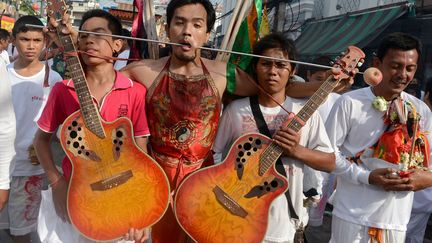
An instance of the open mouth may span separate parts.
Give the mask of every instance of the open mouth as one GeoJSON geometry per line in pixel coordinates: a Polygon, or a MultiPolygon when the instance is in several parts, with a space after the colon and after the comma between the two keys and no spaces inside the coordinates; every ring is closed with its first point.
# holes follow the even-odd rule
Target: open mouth
{"type": "Polygon", "coordinates": [[[192,49],[192,45],[190,43],[184,42],[183,42],[179,43],[179,44],[183,45],[181,46],[182,50],[187,51],[191,50],[192,49]]]}

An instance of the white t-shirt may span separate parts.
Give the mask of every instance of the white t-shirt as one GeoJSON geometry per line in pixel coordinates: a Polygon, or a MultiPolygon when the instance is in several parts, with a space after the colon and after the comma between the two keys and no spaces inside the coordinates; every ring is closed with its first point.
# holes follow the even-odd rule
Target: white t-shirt
{"type": "MultiPolygon", "coordinates": [[[[334,206],[333,215],[345,220],[356,224],[384,229],[405,231],[410,217],[413,199],[413,192],[388,192],[379,187],[368,184],[370,171],[364,165],[360,166],[350,162],[345,158],[354,156],[359,152],[375,144],[387,126],[383,121],[384,113],[376,110],[372,105],[375,96],[369,87],[346,93],[339,98],[332,111],[332,115],[326,121],[327,132],[336,152],[336,168],[334,172],[337,176],[337,188],[334,198],[334,206]]],[[[402,91],[401,97],[414,105],[421,117],[426,118],[431,114],[429,108],[421,100],[402,91]]],[[[420,128],[424,131],[432,131],[432,119],[421,119],[420,128]]],[[[431,141],[431,132],[427,138],[431,141]]]]}
{"type": "Polygon", "coordinates": [[[5,50],[4,50],[0,53],[0,57],[1,59],[5,64],[6,65],[10,64],[10,61],[8,52],[5,50]]]}
{"type": "MultiPolygon", "coordinates": [[[[304,190],[305,192],[313,188],[317,190],[318,195],[322,195],[323,181],[328,177],[328,173],[324,172],[318,171],[305,165],[304,170],[304,190]]],[[[325,123],[327,119],[331,112],[333,106],[337,100],[340,96],[340,94],[335,93],[331,92],[328,96],[326,100],[323,104],[319,106],[318,111],[324,123],[325,123]]]]}
{"type": "MultiPolygon", "coordinates": [[[[237,138],[246,133],[253,132],[259,133],[254,117],[251,110],[249,97],[232,102],[223,113],[220,123],[213,150],[215,153],[215,162],[220,162],[222,155],[226,155],[231,145],[237,138]]],[[[274,200],[269,210],[269,220],[265,240],[278,242],[289,241],[293,239],[295,232],[295,226],[294,222],[289,215],[288,204],[285,195],[283,194],[274,200]]],[[[303,207],[303,170],[304,163],[287,157],[281,157],[288,176],[289,189],[295,211],[305,226],[307,224],[308,218],[306,208],[303,207]]],[[[301,130],[300,144],[308,148],[319,150],[325,152],[332,152],[324,125],[318,113],[314,113],[301,130]]],[[[261,111],[272,135],[286,121],[289,115],[278,106],[271,108],[260,106],[261,111]]],[[[297,113],[303,105],[303,101],[287,97],[283,105],[286,110],[297,113]]]]}
{"type": "MultiPolygon", "coordinates": [[[[126,66],[128,61],[126,60],[116,60],[114,64],[114,68],[115,70],[119,70],[126,66]]],[[[118,58],[129,58],[130,53],[130,49],[127,49],[123,51],[118,55],[118,58]]]]}
{"type": "Polygon", "coordinates": [[[13,176],[27,176],[36,175],[44,173],[43,169],[40,165],[36,166],[32,165],[29,159],[28,147],[33,143],[34,136],[38,128],[36,122],[39,118],[48,98],[49,93],[56,82],[61,81],[61,77],[57,72],[50,70],[49,77],[49,87],[43,87],[45,72],[45,66],[36,74],[30,77],[26,77],[19,75],[14,68],[15,61],[9,65],[7,67],[12,86],[12,97],[16,118],[17,131],[15,145],[16,155],[13,161],[14,168],[13,171],[13,176]]]}
{"type": "Polygon", "coordinates": [[[16,126],[15,116],[13,106],[11,94],[11,83],[4,63],[0,62],[0,77],[2,77],[0,81],[0,102],[1,106],[0,111],[0,189],[5,190],[9,189],[10,181],[11,162],[15,154],[14,145],[16,126]]]}

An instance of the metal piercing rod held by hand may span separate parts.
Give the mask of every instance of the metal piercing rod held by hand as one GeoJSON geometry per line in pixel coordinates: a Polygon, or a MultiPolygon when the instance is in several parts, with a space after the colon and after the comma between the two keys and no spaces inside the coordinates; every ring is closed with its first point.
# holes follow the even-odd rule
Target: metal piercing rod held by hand
{"type": "MultiPolygon", "coordinates": [[[[277,61],[289,62],[293,63],[322,68],[327,68],[329,69],[334,67],[329,66],[311,63],[299,61],[292,60],[288,60],[280,58],[271,57],[240,52],[226,50],[214,48],[204,47],[195,47],[198,49],[213,51],[226,53],[246,56],[260,58],[264,58],[277,61]]],[[[156,40],[141,38],[123,36],[104,33],[95,32],[79,30],[76,30],[77,32],[87,34],[92,34],[102,36],[114,37],[115,38],[132,40],[150,42],[162,44],[172,45],[179,46],[185,46],[184,44],[176,43],[169,42],[156,40]]],[[[36,25],[30,24],[26,24],[27,27],[38,28],[44,29],[47,26],[36,25]]],[[[361,72],[356,72],[359,74],[364,74],[361,72]]]]}

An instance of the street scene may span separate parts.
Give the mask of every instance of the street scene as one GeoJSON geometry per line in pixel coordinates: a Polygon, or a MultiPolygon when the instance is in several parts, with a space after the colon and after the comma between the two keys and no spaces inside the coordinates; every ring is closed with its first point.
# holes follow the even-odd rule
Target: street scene
{"type": "Polygon", "coordinates": [[[0,243],[195,242],[392,243],[432,243],[432,0],[68,0],[0,0],[0,243]]]}

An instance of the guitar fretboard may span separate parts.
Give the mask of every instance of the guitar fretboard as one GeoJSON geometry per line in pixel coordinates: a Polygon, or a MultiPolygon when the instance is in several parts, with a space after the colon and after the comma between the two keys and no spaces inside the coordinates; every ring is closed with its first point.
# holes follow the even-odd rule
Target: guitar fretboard
{"type": "MultiPolygon", "coordinates": [[[[319,88],[313,95],[306,103],[298,113],[290,122],[287,127],[294,130],[296,132],[298,132],[313,114],[321,104],[325,102],[326,99],[336,86],[338,82],[331,75],[319,88]]],[[[262,175],[272,166],[283,153],[283,149],[276,144],[277,143],[272,142],[261,155],[260,162],[259,174],[262,175]]]]}
{"type": "MultiPolygon", "coordinates": [[[[73,81],[76,93],[79,101],[81,112],[83,115],[83,119],[87,128],[97,136],[100,138],[105,138],[105,134],[99,114],[96,106],[90,93],[82,66],[77,55],[66,55],[66,65],[68,69],[70,76],[73,81]]],[[[60,32],[62,27],[60,24],[57,28],[57,32],[60,40],[63,45],[65,53],[76,53],[76,49],[74,45],[73,41],[70,35],[65,35],[60,32]]]]}

